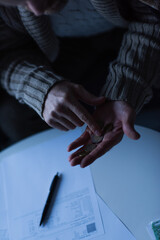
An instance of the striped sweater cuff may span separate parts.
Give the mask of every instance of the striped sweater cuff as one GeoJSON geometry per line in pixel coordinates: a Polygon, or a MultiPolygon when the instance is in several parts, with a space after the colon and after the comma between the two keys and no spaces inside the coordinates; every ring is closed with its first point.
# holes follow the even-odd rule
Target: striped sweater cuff
{"type": "MultiPolygon", "coordinates": [[[[40,59],[41,64],[32,57],[33,61],[32,62],[31,57],[27,58],[29,59],[23,60],[20,58],[16,60],[5,66],[6,70],[1,68],[0,75],[1,83],[3,87],[8,93],[16,98],[20,102],[26,104],[36,111],[40,116],[43,120],[43,107],[47,93],[53,85],[59,81],[65,80],[64,78],[54,73],[51,66],[44,64],[42,60],[40,59]]],[[[6,59],[6,62],[9,62],[9,60],[6,59]]]]}
{"type": "Polygon", "coordinates": [[[53,85],[59,81],[65,80],[63,78],[58,76],[52,72],[47,70],[46,69],[42,67],[38,67],[36,70],[27,76],[25,78],[23,88],[18,92],[18,96],[15,96],[20,99],[18,100],[22,103],[25,103],[37,112],[43,120],[43,110],[46,97],[49,91],[53,86],[53,85]]]}
{"type": "Polygon", "coordinates": [[[156,63],[159,61],[160,53],[160,47],[159,43],[160,35],[160,28],[159,24],[153,24],[131,23],[129,29],[129,30],[124,36],[121,48],[118,57],[115,61],[110,64],[109,73],[107,80],[102,92],[108,99],[115,100],[122,100],[128,102],[138,113],[143,105],[149,101],[152,96],[152,92],[151,88],[153,84],[159,80],[159,70],[156,63]]]}

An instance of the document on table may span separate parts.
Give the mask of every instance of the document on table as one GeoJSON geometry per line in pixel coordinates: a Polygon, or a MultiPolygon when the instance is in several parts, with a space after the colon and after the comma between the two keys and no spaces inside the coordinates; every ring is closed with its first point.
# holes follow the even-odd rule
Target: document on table
{"type": "Polygon", "coordinates": [[[134,236],[132,234],[125,226],[120,220],[120,219],[116,217],[116,216],[109,208],[103,200],[97,195],[100,211],[102,215],[103,223],[105,231],[105,234],[93,239],[94,240],[136,240],[134,236]]]}
{"type": "MultiPolygon", "coordinates": [[[[90,168],[81,169],[80,167],[72,167],[68,164],[66,146],[81,134],[81,131],[77,130],[76,131],[65,133],[62,137],[58,136],[43,142],[38,143],[31,147],[22,150],[5,158],[2,165],[5,185],[7,203],[7,207],[9,223],[9,240],[58,240],[78,240],[82,239],[87,240],[119,240],[120,238],[124,240],[136,240],[133,236],[118,218],[112,212],[102,200],[95,192],[91,175],[90,168]],[[40,220],[42,212],[48,193],[51,182],[56,172],[60,172],[62,177],[55,202],[48,223],[43,227],[39,227],[40,220]]],[[[0,220],[0,231],[1,227],[5,229],[4,233],[8,236],[6,226],[3,226],[0,220]]],[[[0,235],[1,240],[8,240],[8,238],[1,237],[6,235],[0,235]]],[[[3,188],[1,183],[0,190],[3,188]]],[[[4,200],[2,205],[5,205],[4,200]]]]}
{"type": "Polygon", "coordinates": [[[5,194],[4,187],[2,167],[0,167],[0,240],[9,240],[8,229],[7,214],[7,210],[5,200],[5,194]]]}
{"type": "Polygon", "coordinates": [[[63,134],[63,137],[58,137],[36,145],[11,155],[3,162],[8,210],[9,222],[10,240],[16,240],[31,239],[33,240],[41,238],[46,240],[50,239],[57,240],[76,240],[83,239],[87,240],[104,234],[104,230],[91,175],[89,168],[83,169],[79,167],[71,167],[67,159],[67,145],[78,136],[70,133],[63,134]],[[49,220],[44,227],[39,227],[40,220],[42,212],[49,190],[49,189],[52,180],[57,171],[63,175],[49,220]]]}

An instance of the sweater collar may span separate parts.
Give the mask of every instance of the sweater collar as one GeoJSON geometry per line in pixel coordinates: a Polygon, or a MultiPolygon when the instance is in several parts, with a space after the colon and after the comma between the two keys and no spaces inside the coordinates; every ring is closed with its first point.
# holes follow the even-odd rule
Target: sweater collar
{"type": "MultiPolygon", "coordinates": [[[[36,16],[32,13],[22,7],[18,7],[19,13],[24,26],[27,31],[50,61],[54,61],[58,54],[59,44],[58,45],[58,40],[55,35],[51,27],[51,25],[48,17],[44,15],[42,16],[36,16]]],[[[117,4],[117,0],[90,0],[90,1],[98,12],[103,16],[109,21],[118,26],[125,27],[127,26],[127,20],[123,19],[119,11],[117,4]]]]}
{"type": "Polygon", "coordinates": [[[36,16],[32,13],[22,7],[18,7],[19,13],[22,21],[25,28],[29,34],[38,45],[42,51],[51,62],[54,61],[58,54],[59,44],[58,45],[58,40],[52,30],[50,22],[48,17],[44,15],[42,16],[36,16]]]}

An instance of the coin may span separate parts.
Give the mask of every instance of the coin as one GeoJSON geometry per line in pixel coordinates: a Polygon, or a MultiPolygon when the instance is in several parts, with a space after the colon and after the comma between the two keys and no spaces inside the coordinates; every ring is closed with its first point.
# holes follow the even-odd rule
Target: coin
{"type": "Polygon", "coordinates": [[[104,136],[101,136],[91,135],[91,139],[92,143],[97,143],[97,144],[101,142],[102,141],[104,136]]]}
{"type": "Polygon", "coordinates": [[[102,131],[103,133],[103,135],[101,136],[97,136],[93,134],[92,136],[91,134],[91,139],[92,143],[96,143],[97,144],[101,142],[103,140],[104,134],[108,133],[108,132],[112,131],[113,127],[113,125],[114,124],[110,123],[108,124],[104,127],[102,131]]]}
{"type": "Polygon", "coordinates": [[[98,144],[103,140],[104,136],[104,134],[108,133],[108,132],[112,131],[113,127],[113,125],[114,124],[110,123],[108,124],[102,129],[103,135],[101,136],[97,136],[93,134],[91,136],[91,140],[92,144],[90,144],[86,145],[81,153],[78,154],[80,155],[78,156],[83,157],[89,154],[92,150],[96,148],[97,144],[98,144]]]}
{"type": "Polygon", "coordinates": [[[82,157],[83,157],[87,155],[94,149],[96,149],[94,148],[98,145],[96,144],[90,144],[86,145],[82,152],[78,155],[82,157]]]}

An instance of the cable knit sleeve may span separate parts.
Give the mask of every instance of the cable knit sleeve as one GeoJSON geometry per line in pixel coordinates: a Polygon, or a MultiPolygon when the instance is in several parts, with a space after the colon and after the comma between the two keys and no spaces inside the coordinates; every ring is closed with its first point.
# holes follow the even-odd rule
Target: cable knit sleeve
{"type": "Polygon", "coordinates": [[[46,59],[44,55],[35,50],[29,51],[30,50],[23,51],[17,50],[19,51],[15,51],[2,55],[1,54],[0,65],[0,81],[2,86],[8,93],[16,98],[20,103],[25,103],[35,110],[42,118],[43,107],[45,100],[46,95],[52,86],[58,81],[64,80],[63,77],[57,76],[54,72],[50,64],[46,59]]]}
{"type": "MultiPolygon", "coordinates": [[[[19,18],[17,21],[16,9],[4,8],[1,7],[0,10],[0,74],[0,84],[8,93],[16,98],[20,102],[26,104],[35,110],[42,118],[43,108],[46,96],[51,87],[56,83],[60,81],[64,80],[64,78],[56,74],[53,69],[51,63],[43,53],[25,29],[19,18]]],[[[46,44],[49,44],[48,40],[46,44]]]]}
{"type": "Polygon", "coordinates": [[[159,81],[160,75],[160,69],[158,65],[160,61],[160,21],[158,17],[156,12],[149,7],[145,7],[142,3],[137,4],[138,0],[134,1],[134,4],[136,1],[136,7],[132,5],[133,15],[133,21],[129,22],[128,30],[125,34],[123,38],[122,44],[120,49],[119,54],[116,60],[110,64],[109,70],[109,74],[105,85],[102,92],[108,99],[115,100],[123,100],[129,103],[138,113],[143,105],[151,99],[152,95],[152,85],[159,81]]]}
{"type": "Polygon", "coordinates": [[[60,81],[64,80],[64,78],[57,75],[52,68],[52,64],[49,60],[53,54],[55,58],[56,47],[57,47],[53,37],[48,37],[50,34],[49,29],[44,16],[41,22],[39,18],[35,18],[35,21],[32,21],[33,16],[31,16],[29,21],[28,17],[31,13],[26,12],[26,24],[30,24],[30,29],[32,28],[33,35],[39,34],[37,38],[35,38],[39,40],[39,47],[33,37],[29,35],[22,23],[18,10],[15,8],[10,8],[0,7],[0,76],[0,84],[8,93],[16,98],[19,102],[24,103],[28,105],[36,111],[42,118],[43,108],[46,96],[51,87],[56,83],[60,81]],[[44,38],[42,38],[42,33],[44,33],[44,38]],[[53,48],[50,47],[52,42],[53,48]],[[46,55],[49,55],[48,60],[46,55]],[[40,29],[42,31],[37,31],[40,29]]]}

